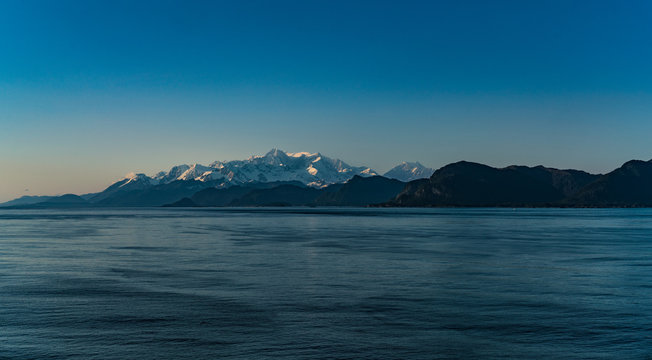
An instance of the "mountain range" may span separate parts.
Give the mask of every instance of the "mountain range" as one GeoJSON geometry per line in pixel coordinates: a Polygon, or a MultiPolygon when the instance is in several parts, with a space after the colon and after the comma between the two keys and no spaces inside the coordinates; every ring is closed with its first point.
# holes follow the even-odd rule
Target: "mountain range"
{"type": "Polygon", "coordinates": [[[342,183],[355,175],[368,176],[379,175],[369,167],[358,167],[352,166],[338,159],[333,159],[318,153],[299,152],[295,153],[285,152],[278,149],[273,149],[263,156],[253,156],[245,160],[223,161],[216,161],[206,166],[198,164],[190,165],[178,165],[166,172],[162,171],[152,177],[148,177],[142,174],[132,174],[132,177],[140,177],[137,181],[146,181],[153,185],[170,183],[177,180],[207,182],[220,186],[227,186],[245,184],[255,182],[298,181],[308,186],[319,187],[334,183],[342,183]]]}
{"type": "MultiPolygon", "coordinates": [[[[273,185],[289,185],[314,189],[322,189],[334,184],[341,184],[356,176],[371,177],[379,175],[375,170],[364,166],[352,166],[341,160],[328,157],[318,153],[300,152],[292,153],[273,148],[263,156],[252,156],[246,160],[216,161],[207,166],[199,164],[183,164],[174,166],[167,171],[161,171],[151,176],[140,173],[131,173],[112,184],[99,193],[82,195],[85,206],[159,206],[173,203],[183,198],[189,197],[204,189],[214,189],[241,188],[250,190],[256,188],[268,188],[273,185]]],[[[55,196],[25,196],[0,205],[16,207],[34,207],[53,206],[58,203],[55,196]]],[[[412,179],[427,171],[425,167],[417,163],[403,163],[388,172],[390,176],[402,179],[412,179]]],[[[74,202],[79,205],[83,202],[74,202]]]]}
{"type": "Polygon", "coordinates": [[[340,160],[309,152],[289,153],[274,148],[263,156],[253,156],[248,159],[212,163],[208,165],[178,165],[152,176],[132,173],[96,194],[52,196],[25,196],[0,205],[6,207],[46,208],[53,207],[108,206],[300,206],[381,206],[404,207],[550,207],[652,207],[652,161],[631,160],[612,172],[603,175],[570,169],[563,170],[545,167],[509,166],[502,169],[465,161],[449,164],[435,171],[417,163],[403,162],[381,176],[369,167],[351,166],[340,160]]]}

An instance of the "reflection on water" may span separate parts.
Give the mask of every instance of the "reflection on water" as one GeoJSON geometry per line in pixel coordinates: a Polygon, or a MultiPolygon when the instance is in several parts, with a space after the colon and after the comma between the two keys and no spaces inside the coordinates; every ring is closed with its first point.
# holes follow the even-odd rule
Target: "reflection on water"
{"type": "Polygon", "coordinates": [[[265,359],[354,358],[363,359],[512,358],[652,358],[652,209],[289,209],[199,209],[0,210],[0,359],[191,359],[203,358],[265,359]]]}

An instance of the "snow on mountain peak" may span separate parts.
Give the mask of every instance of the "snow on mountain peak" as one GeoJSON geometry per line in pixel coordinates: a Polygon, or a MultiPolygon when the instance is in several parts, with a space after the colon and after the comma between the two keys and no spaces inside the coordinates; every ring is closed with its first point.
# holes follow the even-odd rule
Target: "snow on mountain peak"
{"type": "Polygon", "coordinates": [[[154,185],[159,182],[155,180],[142,173],[139,173],[131,172],[127,174],[126,174],[124,178],[118,182],[122,182],[123,183],[119,186],[122,187],[136,182],[154,185]]]}
{"type": "Polygon", "coordinates": [[[143,176],[145,174],[138,174],[134,172],[129,172],[131,173],[127,173],[124,177],[124,179],[132,180],[137,178],[140,176],[138,175],[143,176]]]}
{"type": "Polygon", "coordinates": [[[174,166],[167,172],[162,171],[155,175],[154,178],[155,179],[162,183],[168,183],[175,180],[179,177],[191,167],[186,164],[174,166]]]}
{"type": "Polygon", "coordinates": [[[289,151],[286,155],[297,158],[298,157],[316,157],[320,154],[318,153],[300,152],[290,153],[289,151]]]}
{"type": "Polygon", "coordinates": [[[145,187],[158,184],[158,180],[153,179],[146,175],[139,173],[131,172],[126,174],[124,178],[113,184],[119,188],[130,187],[145,187]]]}
{"type": "Polygon", "coordinates": [[[150,178],[142,174],[132,174],[132,178],[147,179],[153,184],[165,184],[177,180],[187,181],[192,180],[205,182],[214,181],[224,185],[233,185],[251,182],[298,181],[307,185],[320,187],[328,184],[345,182],[355,175],[366,176],[379,175],[369,167],[357,167],[351,166],[341,160],[329,158],[318,153],[304,152],[285,152],[279,149],[273,149],[262,156],[258,155],[250,157],[246,160],[216,161],[207,166],[199,164],[174,166],[168,172],[162,171],[150,178]]]}
{"type": "Polygon", "coordinates": [[[176,180],[194,180],[202,176],[204,173],[212,171],[213,169],[209,167],[198,164],[194,164],[191,166],[185,171],[176,178],[176,180]]]}
{"type": "Polygon", "coordinates": [[[402,162],[402,163],[393,168],[384,174],[385,177],[392,178],[402,181],[410,181],[422,178],[429,178],[435,170],[424,166],[418,162],[402,162]]]}

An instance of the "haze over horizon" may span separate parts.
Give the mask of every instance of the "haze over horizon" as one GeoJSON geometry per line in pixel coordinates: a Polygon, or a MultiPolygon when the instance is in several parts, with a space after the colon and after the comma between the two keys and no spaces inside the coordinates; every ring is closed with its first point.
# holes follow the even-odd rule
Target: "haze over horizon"
{"type": "Polygon", "coordinates": [[[248,2],[100,1],[3,1],[0,5],[0,137],[0,203],[24,195],[97,192],[130,171],[152,174],[178,164],[243,159],[277,148],[291,152],[319,152],[355,165],[366,165],[382,173],[403,161],[418,161],[433,169],[462,159],[500,167],[513,164],[578,169],[596,173],[609,172],[629,159],[652,159],[652,67],[652,2],[604,2],[559,1],[535,3],[464,1],[454,3],[361,1],[351,2],[252,1],[248,2]]]}

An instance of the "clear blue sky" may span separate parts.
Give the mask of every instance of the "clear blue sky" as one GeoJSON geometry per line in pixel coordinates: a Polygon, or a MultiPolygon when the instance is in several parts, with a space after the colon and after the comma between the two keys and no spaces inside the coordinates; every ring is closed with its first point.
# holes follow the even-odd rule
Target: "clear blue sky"
{"type": "Polygon", "coordinates": [[[290,151],[318,151],[356,165],[368,165],[382,172],[401,161],[418,161],[436,168],[461,159],[501,166],[515,164],[576,168],[605,173],[631,158],[652,159],[652,1],[226,1],[0,1],[0,6],[0,201],[23,195],[97,191],[130,171],[153,173],[176,164],[247,158],[276,147],[290,151]]]}

